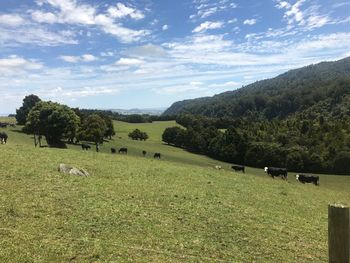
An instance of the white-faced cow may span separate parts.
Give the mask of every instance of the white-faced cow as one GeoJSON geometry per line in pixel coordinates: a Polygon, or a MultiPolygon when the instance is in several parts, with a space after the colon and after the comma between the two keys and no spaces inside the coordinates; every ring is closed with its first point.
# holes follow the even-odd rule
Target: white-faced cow
{"type": "Polygon", "coordinates": [[[312,183],[317,186],[318,184],[319,186],[319,176],[308,175],[298,174],[294,177],[296,177],[296,180],[304,184],[307,183],[312,183]]]}
{"type": "Polygon", "coordinates": [[[0,140],[1,144],[6,144],[7,143],[8,135],[4,132],[0,132],[0,140]]]}
{"type": "Polygon", "coordinates": [[[281,176],[282,179],[287,180],[287,169],[285,168],[269,167],[265,167],[264,170],[267,174],[271,175],[272,178],[276,177],[281,176]]]}
{"type": "Polygon", "coordinates": [[[215,169],[220,170],[223,168],[219,165],[215,165],[215,169]]]}
{"type": "Polygon", "coordinates": [[[118,152],[122,154],[127,154],[128,151],[127,148],[123,147],[124,148],[120,148],[118,152]]]}
{"type": "Polygon", "coordinates": [[[241,165],[232,165],[231,168],[236,171],[236,172],[241,171],[244,173],[245,173],[245,166],[241,165]]]}

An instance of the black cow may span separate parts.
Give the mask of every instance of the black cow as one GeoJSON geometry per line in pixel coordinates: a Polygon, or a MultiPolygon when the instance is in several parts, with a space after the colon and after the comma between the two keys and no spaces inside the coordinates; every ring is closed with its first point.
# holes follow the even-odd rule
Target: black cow
{"type": "Polygon", "coordinates": [[[120,148],[118,152],[123,154],[127,154],[127,150],[128,152],[127,148],[120,148]]]}
{"type": "Polygon", "coordinates": [[[232,165],[231,168],[237,172],[238,171],[243,171],[241,172],[245,173],[245,166],[241,165],[232,165]]]}
{"type": "Polygon", "coordinates": [[[308,175],[298,174],[295,176],[298,181],[304,184],[307,183],[312,183],[317,186],[318,184],[319,186],[319,176],[308,175]]]}
{"type": "Polygon", "coordinates": [[[83,143],[81,146],[83,150],[87,150],[91,149],[91,146],[88,144],[83,143]]]}
{"type": "Polygon", "coordinates": [[[111,148],[111,153],[114,154],[116,153],[116,149],[115,148],[111,148]]]}
{"type": "Polygon", "coordinates": [[[0,132],[0,138],[1,144],[6,144],[7,143],[8,135],[4,132],[0,132]]]}
{"type": "Polygon", "coordinates": [[[8,123],[6,123],[0,122],[0,127],[3,128],[8,128],[6,127],[10,124],[8,123]]]}
{"type": "Polygon", "coordinates": [[[161,158],[161,154],[159,153],[155,153],[154,156],[155,159],[160,159],[161,158]]]}
{"type": "Polygon", "coordinates": [[[142,152],[143,157],[145,157],[147,153],[144,149],[142,152]]]}
{"type": "Polygon", "coordinates": [[[269,167],[265,167],[264,169],[267,174],[271,175],[272,178],[276,177],[281,176],[282,179],[287,180],[287,169],[285,168],[269,167]]]}

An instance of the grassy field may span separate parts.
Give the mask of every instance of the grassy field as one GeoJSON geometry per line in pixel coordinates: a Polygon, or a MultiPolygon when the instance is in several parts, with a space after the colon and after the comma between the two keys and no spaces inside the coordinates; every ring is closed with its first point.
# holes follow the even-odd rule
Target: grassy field
{"type": "MultiPolygon", "coordinates": [[[[246,175],[226,170],[216,171],[213,166],[217,161],[162,144],[160,138],[162,129],[175,124],[170,122],[147,124],[129,124],[116,122],[117,136],[111,142],[105,143],[100,154],[93,151],[83,152],[79,146],[71,146],[67,149],[34,148],[32,139],[16,129],[8,128],[9,140],[8,145],[0,145],[0,152],[3,160],[0,164],[0,262],[327,262],[327,204],[335,202],[350,203],[350,177],[321,175],[321,186],[303,185],[290,178],[288,182],[267,177],[261,169],[248,168],[246,175]],[[91,175],[85,178],[63,175],[57,172],[58,163],[66,163],[87,169],[91,175]],[[144,142],[137,142],[127,139],[127,133],[136,127],[147,132],[151,140],[144,142]],[[126,146],[131,150],[128,156],[109,154],[110,146],[126,146]],[[163,160],[153,160],[151,153],[158,151],[165,155],[163,160]],[[141,157],[142,148],[151,154],[145,158],[141,157]]],[[[223,164],[226,169],[230,164],[223,164]]]]}

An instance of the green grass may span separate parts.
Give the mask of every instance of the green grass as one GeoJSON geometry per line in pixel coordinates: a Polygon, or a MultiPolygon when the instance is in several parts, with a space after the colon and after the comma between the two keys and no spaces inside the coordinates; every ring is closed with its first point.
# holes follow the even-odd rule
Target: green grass
{"type": "Polygon", "coordinates": [[[117,122],[118,138],[104,145],[102,150],[107,153],[83,152],[80,148],[66,149],[34,148],[31,138],[10,128],[6,130],[10,135],[8,145],[0,145],[0,152],[5,161],[1,162],[0,179],[0,262],[221,262],[327,262],[327,204],[335,202],[350,203],[350,177],[321,175],[321,187],[299,184],[291,178],[288,182],[267,177],[261,169],[248,168],[247,175],[224,170],[217,171],[210,165],[218,162],[199,155],[194,155],[160,143],[161,130],[174,123],[139,124],[134,125],[117,122]],[[56,171],[58,164],[62,162],[87,169],[92,176],[83,178],[60,174],[56,171]],[[146,142],[137,142],[127,139],[127,134],[134,126],[149,133],[151,139],[146,142]],[[130,147],[132,153],[127,156],[109,154],[110,145],[130,147]],[[161,160],[140,157],[140,149],[162,152],[165,157],[161,160]]]}

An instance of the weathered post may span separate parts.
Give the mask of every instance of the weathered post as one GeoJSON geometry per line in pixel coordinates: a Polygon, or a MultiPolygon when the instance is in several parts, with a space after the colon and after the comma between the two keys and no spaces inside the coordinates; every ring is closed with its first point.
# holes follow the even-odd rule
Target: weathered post
{"type": "Polygon", "coordinates": [[[350,263],[350,218],[349,207],[342,205],[338,204],[328,205],[328,238],[329,260],[330,263],[350,263]]]}

